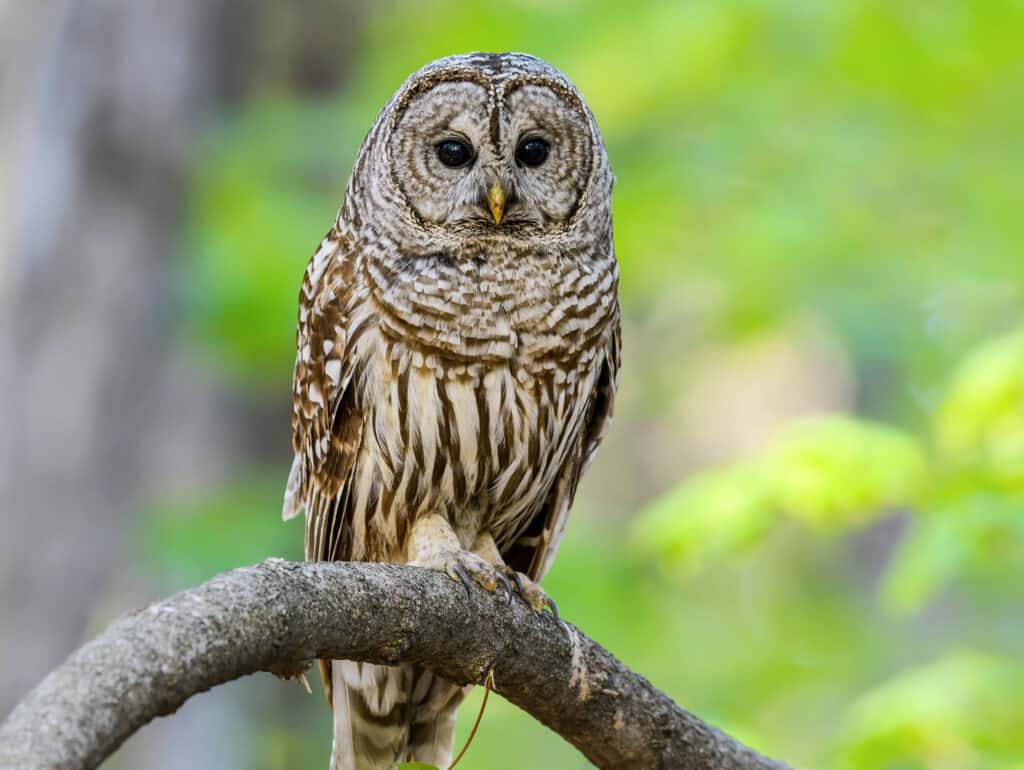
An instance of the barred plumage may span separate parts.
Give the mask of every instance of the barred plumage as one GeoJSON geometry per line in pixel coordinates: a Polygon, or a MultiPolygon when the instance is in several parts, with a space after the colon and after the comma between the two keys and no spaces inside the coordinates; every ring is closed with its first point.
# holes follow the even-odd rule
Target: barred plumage
{"type": "MultiPolygon", "coordinates": [[[[554,557],[578,483],[610,421],[619,365],[617,273],[611,234],[610,173],[598,130],[582,98],[565,77],[539,59],[520,54],[472,54],[439,60],[411,76],[380,113],[359,154],[337,222],[312,256],[300,294],[292,428],[296,455],[285,498],[284,517],[306,510],[306,558],[411,562],[448,570],[460,567],[489,588],[505,566],[526,575],[531,604],[544,595],[529,581],[540,581],[554,557]],[[437,160],[435,145],[449,136],[471,145],[475,156],[467,167],[449,168],[437,160]],[[527,167],[514,158],[524,137],[542,137],[551,149],[541,165],[527,167]]],[[[443,766],[450,754],[454,715],[462,689],[409,666],[388,668],[336,661],[325,677],[335,708],[334,768],[387,768],[411,756],[443,766]]]]}

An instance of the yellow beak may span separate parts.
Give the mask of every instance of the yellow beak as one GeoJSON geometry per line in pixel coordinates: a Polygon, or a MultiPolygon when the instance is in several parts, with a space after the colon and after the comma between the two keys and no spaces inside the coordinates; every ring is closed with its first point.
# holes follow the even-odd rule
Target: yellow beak
{"type": "Polygon", "coordinates": [[[500,224],[503,214],[506,201],[506,195],[499,181],[495,181],[489,189],[487,194],[488,204],[494,220],[495,224],[500,224]]]}

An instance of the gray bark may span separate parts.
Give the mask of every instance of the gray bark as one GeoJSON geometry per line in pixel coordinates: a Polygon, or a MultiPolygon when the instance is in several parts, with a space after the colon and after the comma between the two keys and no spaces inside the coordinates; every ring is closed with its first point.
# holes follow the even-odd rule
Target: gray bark
{"type": "Polygon", "coordinates": [[[95,768],[135,731],[155,717],[174,713],[190,696],[242,676],[293,661],[305,663],[317,658],[344,658],[390,665],[400,661],[420,664],[460,683],[481,683],[492,667],[496,691],[562,736],[600,768],[668,768],[688,770],[784,770],[785,764],[765,758],[688,713],[572,626],[528,609],[523,602],[479,589],[469,592],[440,573],[406,566],[362,563],[294,563],[271,559],[259,565],[237,569],[115,621],[102,635],[85,645],[41,682],[0,726],[0,767],[27,770],[95,768]]]}

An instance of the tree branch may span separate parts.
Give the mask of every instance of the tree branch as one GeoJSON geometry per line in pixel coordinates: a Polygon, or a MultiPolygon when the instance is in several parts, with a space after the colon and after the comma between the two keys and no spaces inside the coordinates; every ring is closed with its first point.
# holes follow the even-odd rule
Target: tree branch
{"type": "Polygon", "coordinates": [[[0,767],[26,770],[95,768],[128,737],[154,717],[173,713],[193,694],[285,661],[304,661],[318,658],[351,659],[383,664],[415,662],[459,683],[481,682],[493,666],[496,691],[568,740],[600,768],[667,768],[691,770],[783,770],[786,765],[764,758],[693,716],[571,626],[527,609],[524,603],[480,590],[471,592],[438,572],[399,565],[363,563],[295,563],[270,559],[261,564],[224,573],[203,584],[116,620],[102,635],[82,647],[40,683],[0,725],[0,767]]]}

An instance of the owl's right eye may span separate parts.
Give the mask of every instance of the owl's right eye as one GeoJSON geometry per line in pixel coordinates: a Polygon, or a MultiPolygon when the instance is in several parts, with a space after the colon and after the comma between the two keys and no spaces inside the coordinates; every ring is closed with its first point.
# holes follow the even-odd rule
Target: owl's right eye
{"type": "Polygon", "coordinates": [[[473,153],[470,147],[465,143],[461,141],[453,139],[448,139],[439,143],[436,148],[438,159],[446,166],[453,168],[463,167],[473,159],[473,153]]]}

